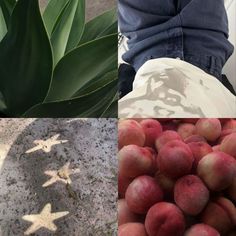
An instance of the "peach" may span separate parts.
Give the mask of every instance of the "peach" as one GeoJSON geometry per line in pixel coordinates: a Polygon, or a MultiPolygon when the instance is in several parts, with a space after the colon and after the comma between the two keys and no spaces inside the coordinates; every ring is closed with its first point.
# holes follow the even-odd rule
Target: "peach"
{"type": "Polygon", "coordinates": [[[210,226],[205,224],[197,224],[195,225],[194,225],[189,229],[185,232],[184,236],[220,236],[219,232],[217,232],[217,230],[210,226]]]}
{"type": "Polygon", "coordinates": [[[144,146],[145,140],[145,134],[142,128],[142,127],[137,121],[133,120],[121,120],[118,124],[118,148],[120,149],[124,146],[128,145],[133,144],[140,146],[144,146]]]}
{"type": "Polygon", "coordinates": [[[177,131],[179,135],[180,135],[183,140],[191,136],[196,134],[196,128],[194,124],[188,123],[183,123],[179,125],[177,131]]]}
{"type": "Polygon", "coordinates": [[[197,215],[203,210],[207,203],[209,199],[209,192],[208,190],[200,178],[196,176],[192,175],[188,175],[178,179],[178,180],[175,185],[174,190],[174,198],[176,203],[181,210],[185,213],[189,215],[197,215]]]}
{"type": "Polygon", "coordinates": [[[144,225],[140,223],[126,223],[128,224],[124,224],[118,227],[118,236],[148,236],[145,229],[144,225]]]}
{"type": "Polygon", "coordinates": [[[122,176],[130,178],[134,178],[134,177],[146,174],[151,174],[155,171],[154,169],[154,165],[155,161],[153,156],[153,152],[152,154],[149,149],[137,146],[138,145],[127,145],[122,148],[118,153],[119,165],[119,172],[122,176]]]}
{"type": "Polygon", "coordinates": [[[206,224],[216,229],[220,234],[224,235],[234,227],[236,223],[236,210],[234,204],[229,200],[225,198],[221,197],[209,203],[203,212],[201,217],[201,221],[206,224]]]}
{"type": "Polygon", "coordinates": [[[192,168],[192,165],[194,160],[193,155],[188,145],[183,142],[178,140],[168,142],[166,145],[163,146],[158,155],[157,160],[157,165],[160,171],[161,172],[167,176],[174,179],[190,173],[192,168]]]}
{"type": "Polygon", "coordinates": [[[140,220],[140,215],[138,215],[130,211],[126,202],[125,199],[119,199],[118,202],[118,223],[119,227],[120,225],[132,222],[139,222],[140,220]]]}
{"type": "Polygon", "coordinates": [[[145,119],[140,122],[140,124],[144,130],[145,136],[146,137],[144,146],[154,147],[155,145],[155,141],[159,136],[162,132],[162,127],[159,121],[152,119],[145,119]]]}
{"type": "Polygon", "coordinates": [[[184,140],[185,143],[198,142],[207,142],[205,138],[203,136],[197,135],[192,135],[190,136],[185,139],[184,140]]]}
{"type": "Polygon", "coordinates": [[[196,170],[197,166],[199,162],[204,156],[213,151],[212,147],[207,143],[205,142],[191,142],[193,143],[188,143],[188,145],[192,152],[194,158],[193,169],[194,173],[196,170]]]}
{"type": "Polygon", "coordinates": [[[148,234],[150,236],[182,236],[184,232],[185,228],[185,220],[183,215],[180,209],[175,205],[171,203],[164,202],[160,202],[152,206],[149,210],[146,217],[145,222],[145,227],[148,234]]]}
{"type": "Polygon", "coordinates": [[[221,132],[222,128],[219,119],[211,118],[201,118],[203,119],[199,119],[196,124],[196,129],[198,134],[206,138],[207,140],[212,142],[216,140],[220,137],[221,132]]]}
{"type": "Polygon", "coordinates": [[[169,131],[166,131],[162,132],[160,136],[156,139],[155,144],[155,148],[156,146],[157,151],[160,151],[163,146],[170,141],[175,140],[182,140],[179,134],[175,131],[167,130],[169,131]]]}
{"type": "Polygon", "coordinates": [[[220,145],[220,151],[224,152],[232,156],[236,159],[236,133],[232,133],[232,134],[227,135],[223,140],[220,145]]]}
{"type": "Polygon", "coordinates": [[[216,191],[220,191],[225,189],[229,187],[232,183],[236,168],[235,167],[235,159],[229,155],[225,153],[217,151],[216,152],[212,152],[203,157],[199,162],[197,169],[197,173],[199,177],[203,180],[210,190],[216,191]]]}
{"type": "Polygon", "coordinates": [[[159,171],[157,171],[155,175],[155,178],[163,191],[165,196],[169,198],[172,198],[173,197],[173,193],[175,182],[176,181],[166,176],[159,171]]]}
{"type": "Polygon", "coordinates": [[[235,119],[231,119],[227,121],[223,124],[223,130],[231,129],[232,130],[236,130],[236,120],[235,119]]]}
{"type": "Polygon", "coordinates": [[[185,123],[189,123],[196,124],[196,122],[197,122],[199,118],[182,118],[181,121],[185,123]]]}
{"type": "Polygon", "coordinates": [[[220,145],[214,145],[213,147],[212,145],[212,150],[215,151],[220,151],[220,145]]]}
{"type": "Polygon", "coordinates": [[[162,201],[163,197],[163,193],[160,187],[154,178],[147,176],[143,176],[137,177],[128,187],[125,196],[126,201],[129,208],[132,212],[139,214],[145,214],[151,206],[158,202],[162,201]]]}
{"type": "Polygon", "coordinates": [[[118,194],[120,198],[124,198],[125,197],[125,193],[129,185],[133,180],[133,178],[128,178],[121,175],[120,174],[119,172],[118,177],[118,194]]]}

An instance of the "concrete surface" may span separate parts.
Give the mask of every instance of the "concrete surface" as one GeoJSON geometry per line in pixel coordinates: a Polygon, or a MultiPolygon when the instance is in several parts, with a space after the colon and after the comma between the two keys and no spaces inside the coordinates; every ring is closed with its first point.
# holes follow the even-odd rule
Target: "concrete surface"
{"type": "Polygon", "coordinates": [[[24,233],[32,224],[21,218],[26,215],[39,214],[44,207],[48,204],[52,204],[52,212],[63,212],[67,211],[70,213],[54,221],[54,223],[58,228],[55,233],[45,229],[36,230],[35,234],[29,235],[42,236],[47,236],[51,235],[62,236],[103,236],[116,235],[117,168],[117,160],[116,155],[117,151],[116,144],[117,140],[116,119],[0,119],[0,229],[0,236],[22,236],[24,233]],[[70,175],[71,183],[65,183],[65,179],[58,170],[67,163],[70,163],[70,168],[75,171],[70,175]],[[43,172],[57,170],[55,173],[62,179],[46,187],[42,187],[51,178],[43,172]],[[45,142],[42,140],[48,140],[56,135],[61,135],[56,139],[65,141],[51,146],[49,141],[45,142]],[[36,142],[42,145],[38,150],[36,142]]]}
{"type": "MultiPolygon", "coordinates": [[[[110,9],[116,7],[117,3],[116,0],[86,0],[86,19],[88,20],[92,18],[97,15],[101,14],[102,12],[110,9]]],[[[43,9],[49,0],[40,0],[40,5],[43,9]]]]}

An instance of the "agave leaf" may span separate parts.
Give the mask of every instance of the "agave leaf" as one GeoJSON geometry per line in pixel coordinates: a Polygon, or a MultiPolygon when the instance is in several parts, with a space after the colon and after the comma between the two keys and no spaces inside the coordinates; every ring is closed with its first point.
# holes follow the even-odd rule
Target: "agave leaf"
{"type": "Polygon", "coordinates": [[[60,16],[65,8],[68,4],[69,0],[50,0],[43,14],[43,18],[47,29],[48,34],[51,36],[51,34],[60,16]]]}
{"type": "Polygon", "coordinates": [[[104,109],[103,115],[102,113],[101,117],[106,118],[115,117],[113,118],[118,117],[118,94],[116,93],[113,99],[109,105],[105,111],[104,109]]]}
{"type": "Polygon", "coordinates": [[[65,100],[70,98],[80,89],[87,83],[89,82],[97,76],[112,70],[117,67],[117,34],[108,36],[92,41],[77,48],[73,50],[61,59],[54,71],[54,75],[52,81],[49,93],[45,101],[65,100]]]}
{"type": "Polygon", "coordinates": [[[85,0],[79,0],[78,3],[74,18],[71,29],[67,44],[66,51],[67,52],[75,48],[78,44],[82,36],[84,30],[85,22],[85,0]]]}
{"type": "Polygon", "coordinates": [[[118,32],[118,24],[116,20],[113,24],[112,24],[98,35],[97,38],[103,37],[107,35],[114,34],[118,32]]]}
{"type": "Polygon", "coordinates": [[[0,0],[0,7],[2,8],[2,12],[7,26],[8,28],[9,24],[10,18],[14,7],[16,3],[16,1],[14,0],[0,0]]]}
{"type": "MultiPolygon", "coordinates": [[[[85,24],[85,27],[84,32],[80,41],[79,44],[80,45],[95,39],[103,36],[107,34],[102,34],[102,32],[104,32],[109,28],[116,22],[117,22],[117,18],[116,9],[112,9],[96,17],[90,21],[85,24]]],[[[115,33],[117,33],[117,26],[116,29],[115,33]]]]}
{"type": "Polygon", "coordinates": [[[0,41],[1,41],[7,32],[7,28],[6,24],[2,11],[1,6],[0,8],[0,41]]]}
{"type": "Polygon", "coordinates": [[[37,0],[18,0],[12,14],[8,32],[0,44],[0,90],[7,107],[7,114],[10,116],[18,116],[24,113],[28,109],[34,105],[43,101],[46,96],[50,83],[52,71],[52,55],[49,41],[41,16],[37,0]]]}
{"type": "Polygon", "coordinates": [[[90,93],[80,97],[69,100],[63,101],[59,101],[46,103],[37,105],[33,107],[24,114],[23,117],[53,117],[51,118],[60,117],[92,117],[97,118],[101,117],[103,113],[107,108],[117,92],[117,80],[114,80],[106,85],[90,93]]]}
{"type": "Polygon", "coordinates": [[[104,74],[100,75],[96,77],[92,80],[87,83],[72,96],[75,97],[81,96],[85,94],[89,93],[97,89],[98,88],[103,86],[111,81],[115,79],[117,79],[118,75],[117,68],[116,70],[110,71],[104,74]]]}
{"type": "MultiPolygon", "coordinates": [[[[82,2],[78,0],[70,0],[68,4],[63,11],[58,20],[55,26],[51,36],[51,41],[53,49],[54,59],[54,65],[56,65],[59,60],[63,57],[66,51],[68,40],[70,44],[69,43],[69,48],[67,49],[71,49],[71,46],[73,46],[75,38],[74,37],[77,33],[82,34],[83,29],[83,24],[76,27],[81,27],[82,29],[76,29],[79,31],[75,32],[75,31],[71,32],[71,29],[75,30],[75,25],[72,24],[78,24],[78,20],[76,14],[78,7],[80,11],[81,6],[77,6],[82,2]],[[75,16],[76,18],[75,23],[74,22],[75,16]]],[[[84,18],[84,11],[80,12],[81,16],[79,17],[84,18]]],[[[80,39],[80,34],[79,37],[80,39]]]]}

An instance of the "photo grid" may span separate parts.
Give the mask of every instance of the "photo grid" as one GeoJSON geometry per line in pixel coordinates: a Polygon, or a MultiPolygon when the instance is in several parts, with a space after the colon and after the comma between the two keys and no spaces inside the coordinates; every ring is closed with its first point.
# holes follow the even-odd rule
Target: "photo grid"
{"type": "Polygon", "coordinates": [[[236,21],[236,0],[230,0],[31,0],[0,0],[0,236],[188,236],[236,236],[236,21]]]}

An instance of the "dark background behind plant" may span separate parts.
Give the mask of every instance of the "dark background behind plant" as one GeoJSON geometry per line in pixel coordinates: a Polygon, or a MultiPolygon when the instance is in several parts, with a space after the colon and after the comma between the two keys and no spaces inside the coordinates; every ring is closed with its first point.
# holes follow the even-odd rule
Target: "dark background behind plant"
{"type": "MultiPolygon", "coordinates": [[[[89,20],[95,16],[101,14],[103,11],[108,10],[116,6],[116,0],[86,0],[86,5],[87,3],[86,10],[86,19],[89,20]]],[[[48,1],[49,0],[40,0],[41,7],[44,8],[46,5],[48,1]]]]}

